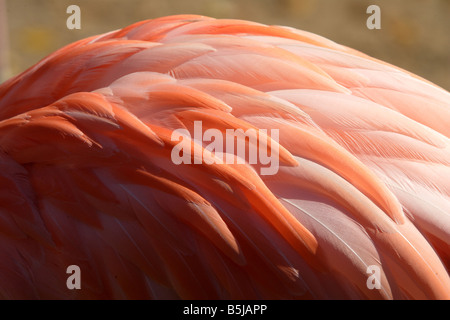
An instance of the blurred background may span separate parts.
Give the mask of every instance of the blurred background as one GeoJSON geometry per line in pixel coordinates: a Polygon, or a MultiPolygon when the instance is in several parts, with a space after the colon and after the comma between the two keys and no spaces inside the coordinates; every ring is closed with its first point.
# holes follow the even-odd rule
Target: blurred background
{"type": "Polygon", "coordinates": [[[0,82],[24,70],[37,62],[48,54],[66,44],[85,37],[121,28],[140,20],[173,14],[190,13],[211,16],[217,18],[235,18],[256,21],[266,24],[287,25],[315,33],[406,69],[450,90],[450,0],[126,0],[0,0],[0,61],[1,75],[0,82]],[[381,9],[381,30],[369,30],[366,26],[366,21],[369,16],[365,11],[370,4],[377,4],[381,9]],[[66,12],[67,6],[77,4],[81,9],[81,30],[70,30],[66,28],[66,21],[69,16],[66,12]]]}

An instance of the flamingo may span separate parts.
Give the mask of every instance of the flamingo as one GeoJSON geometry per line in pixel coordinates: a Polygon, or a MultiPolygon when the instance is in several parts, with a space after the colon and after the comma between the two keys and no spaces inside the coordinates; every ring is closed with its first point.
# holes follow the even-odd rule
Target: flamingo
{"type": "MultiPolygon", "coordinates": [[[[255,22],[190,15],[177,15],[142,21],[119,30],[77,41],[55,52],[0,87],[0,297],[4,299],[450,299],[450,184],[450,93],[419,76],[312,33],[282,26],[270,26],[255,22]],[[267,135],[257,134],[253,149],[270,149],[280,162],[276,174],[261,174],[262,163],[252,163],[227,149],[227,155],[238,161],[175,163],[170,155],[180,141],[171,138],[178,128],[192,134],[183,138],[188,159],[216,158],[220,154],[207,148],[208,141],[194,139],[195,122],[202,124],[202,130],[266,130],[267,135]],[[67,288],[68,266],[79,266],[81,288],[67,288]]],[[[249,137],[236,135],[236,141],[248,142],[249,137]]]]}

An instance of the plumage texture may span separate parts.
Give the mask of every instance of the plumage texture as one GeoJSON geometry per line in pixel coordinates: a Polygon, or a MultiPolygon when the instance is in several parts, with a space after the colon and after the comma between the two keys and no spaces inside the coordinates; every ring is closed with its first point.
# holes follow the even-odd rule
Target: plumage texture
{"type": "MultiPolygon", "coordinates": [[[[450,93],[410,73],[313,34],[289,28],[236,20],[216,20],[208,17],[184,15],[143,21],[117,31],[81,40],[59,50],[0,87],[0,297],[8,299],[136,299],[450,299],[450,207],[450,93]],[[193,135],[195,121],[202,121],[203,129],[279,129],[279,171],[273,175],[260,175],[257,164],[173,164],[170,152],[178,142],[170,140],[173,130],[185,128],[193,135]],[[81,267],[82,290],[69,290],[66,286],[68,265],[81,267]],[[369,289],[367,267],[375,265],[381,269],[381,289],[369,289]]],[[[193,157],[200,157],[205,145],[193,140],[193,157]]],[[[260,141],[258,148],[268,147],[260,141]]]]}

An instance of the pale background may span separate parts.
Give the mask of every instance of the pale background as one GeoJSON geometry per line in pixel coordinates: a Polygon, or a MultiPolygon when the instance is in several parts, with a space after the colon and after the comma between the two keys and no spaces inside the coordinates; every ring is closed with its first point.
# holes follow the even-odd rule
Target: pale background
{"type": "Polygon", "coordinates": [[[191,13],[221,18],[236,18],[256,21],[267,24],[287,25],[313,32],[399,66],[422,76],[450,91],[450,0],[245,0],[60,0],[6,0],[6,11],[0,7],[0,28],[8,31],[1,35],[0,44],[3,53],[7,53],[9,67],[3,70],[3,80],[22,71],[56,49],[73,41],[92,35],[124,27],[139,20],[174,14],[191,13]],[[66,26],[67,14],[66,9],[71,3],[81,7],[82,30],[68,30],[66,26]],[[382,30],[368,30],[365,22],[369,16],[366,12],[367,7],[372,4],[380,5],[382,30]]]}

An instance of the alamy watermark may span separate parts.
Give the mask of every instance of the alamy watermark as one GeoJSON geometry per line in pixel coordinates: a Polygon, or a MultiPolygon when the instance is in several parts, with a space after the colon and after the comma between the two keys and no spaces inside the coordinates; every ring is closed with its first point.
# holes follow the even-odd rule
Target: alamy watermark
{"type": "MultiPolygon", "coordinates": [[[[77,5],[69,5],[66,10],[66,13],[71,15],[66,19],[66,25],[69,30],[81,29],[81,8],[77,5]]],[[[376,29],[381,29],[381,8],[377,5],[371,5],[366,9],[366,13],[371,15],[367,18],[366,24],[367,28],[371,30],[376,29]]]]}
{"type": "Polygon", "coordinates": [[[250,128],[245,131],[242,129],[225,129],[225,136],[221,130],[210,128],[203,132],[202,121],[194,121],[194,133],[193,138],[187,129],[178,129],[173,131],[171,137],[172,141],[180,142],[173,147],[171,154],[171,159],[174,164],[205,164],[209,165],[214,164],[246,164],[246,158],[249,164],[261,164],[260,175],[273,175],[277,173],[279,169],[279,129],[270,129],[270,138],[268,137],[266,129],[254,129],[250,128]],[[193,145],[191,141],[195,142],[193,145]]]}
{"type": "Polygon", "coordinates": [[[371,265],[367,267],[366,273],[369,274],[366,284],[367,288],[371,290],[376,289],[381,289],[381,280],[380,282],[381,272],[380,267],[375,265],[371,265]]]}
{"type": "Polygon", "coordinates": [[[366,12],[367,14],[371,14],[367,20],[366,23],[367,28],[371,30],[376,29],[381,29],[381,10],[379,6],[377,5],[371,5],[367,8],[366,12]]]}
{"type": "Polygon", "coordinates": [[[69,290],[80,289],[81,289],[81,270],[79,266],[77,265],[71,265],[67,267],[66,272],[66,273],[71,275],[66,279],[66,285],[69,290]]]}
{"type": "Polygon", "coordinates": [[[67,18],[66,22],[66,25],[69,30],[77,29],[81,29],[81,10],[79,6],[77,5],[70,5],[69,7],[68,5],[66,12],[68,14],[72,14],[67,18]]]}

